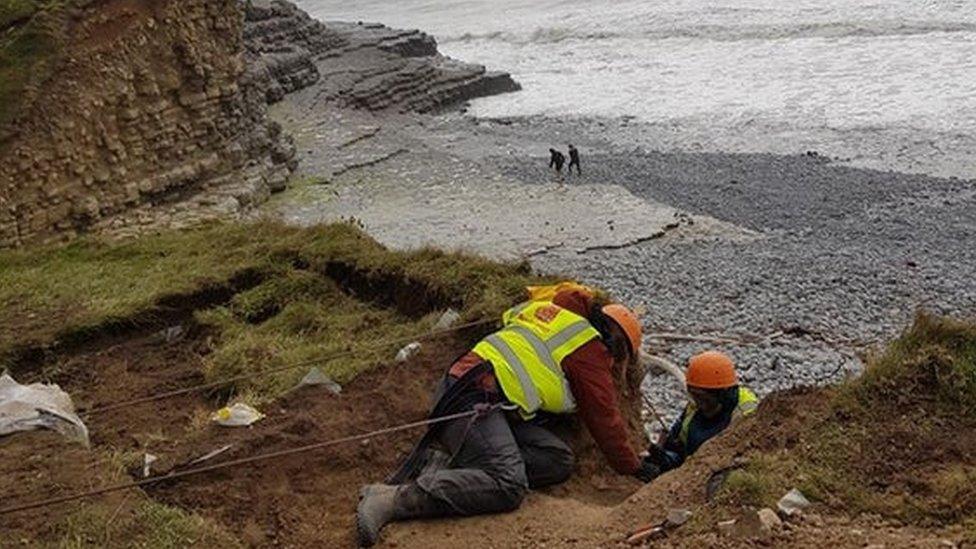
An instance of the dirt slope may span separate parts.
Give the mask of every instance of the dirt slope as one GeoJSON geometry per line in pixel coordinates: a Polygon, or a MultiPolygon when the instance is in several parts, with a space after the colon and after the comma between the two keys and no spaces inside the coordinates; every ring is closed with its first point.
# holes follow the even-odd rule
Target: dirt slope
{"type": "MultiPolygon", "coordinates": [[[[466,315],[495,314],[534,279],[520,268],[428,251],[405,254],[384,250],[347,226],[304,230],[259,225],[157,237],[152,243],[79,246],[5,263],[3,302],[28,303],[37,297],[17,293],[22,278],[34,281],[32,287],[59,287],[91,261],[107,267],[106,256],[141,262],[141,251],[175,260],[155,262],[157,268],[193,272],[196,261],[209,265],[241,236],[266,240],[223,257],[230,278],[237,268],[256,269],[262,276],[246,285],[218,285],[226,292],[170,310],[176,286],[194,296],[193,286],[164,280],[147,296],[142,285],[127,290],[104,272],[107,288],[91,287],[91,295],[116,300],[71,316],[61,308],[77,306],[74,299],[45,301],[42,310],[52,320],[76,324],[43,331],[72,342],[14,354],[17,377],[59,382],[89,414],[93,450],[70,445],[49,433],[24,433],[0,439],[0,487],[5,507],[101,487],[133,477],[147,452],[159,456],[154,472],[181,471],[203,456],[218,451],[208,464],[361,433],[422,418],[428,409],[431,389],[448,364],[491,328],[486,325],[424,340],[421,352],[402,365],[391,360],[396,348],[369,330],[427,332],[450,295],[466,315]],[[223,385],[218,389],[98,413],[104,405],[227,376],[229,365],[254,369],[281,359],[297,347],[345,385],[339,396],[318,387],[287,391],[301,374],[223,385]],[[249,429],[226,429],[211,424],[209,414],[232,398],[253,402],[268,416],[249,429]],[[330,362],[322,348],[362,351],[330,362]],[[138,322],[104,316],[124,304],[138,322]],[[35,276],[38,265],[61,275],[50,280],[35,276]]],[[[860,380],[830,389],[796,390],[767,397],[756,414],[709,443],[684,466],[646,486],[612,473],[586,433],[571,427],[566,435],[578,454],[577,474],[567,484],[530,495],[521,510],[505,515],[396,524],[385,533],[385,546],[596,547],[623,545],[627,533],[642,525],[660,523],[675,507],[691,510],[692,520],[653,542],[671,547],[838,546],[936,547],[976,542],[976,329],[973,325],[921,316],[904,336],[869,361],[870,367],[860,380]],[[804,515],[770,531],[748,528],[749,518],[795,486],[815,502],[804,515]],[[739,525],[730,534],[717,526],[728,519],[739,525]]],[[[408,452],[419,431],[160,483],[151,487],[4,517],[0,529],[4,540],[25,540],[25,545],[112,546],[349,546],[358,486],[384,478],[408,452]]],[[[620,376],[619,389],[636,432],[639,371],[620,376]]],[[[16,323],[20,309],[3,311],[16,323]]],[[[213,278],[196,282],[214,288],[213,278]]]]}

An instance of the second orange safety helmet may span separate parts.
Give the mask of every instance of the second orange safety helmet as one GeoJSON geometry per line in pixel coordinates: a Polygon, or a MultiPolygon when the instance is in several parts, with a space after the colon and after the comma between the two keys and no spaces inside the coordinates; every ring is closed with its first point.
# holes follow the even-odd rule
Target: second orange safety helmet
{"type": "Polygon", "coordinates": [[[726,354],[715,351],[707,351],[694,356],[690,359],[686,376],[686,384],[690,387],[705,389],[725,389],[738,385],[738,379],[732,359],[726,354]]]}
{"type": "Polygon", "coordinates": [[[620,304],[610,304],[602,307],[602,311],[605,315],[613,320],[625,333],[629,343],[632,356],[635,358],[639,355],[642,339],[642,329],[640,321],[635,313],[626,307],[620,304]]]}

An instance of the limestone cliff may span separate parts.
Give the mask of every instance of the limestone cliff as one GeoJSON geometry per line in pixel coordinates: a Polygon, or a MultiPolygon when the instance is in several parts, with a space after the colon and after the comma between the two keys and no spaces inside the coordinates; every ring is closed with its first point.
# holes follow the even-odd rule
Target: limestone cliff
{"type": "Polygon", "coordinates": [[[243,211],[283,188],[296,163],[293,143],[267,115],[267,106],[300,89],[307,92],[295,99],[310,108],[351,108],[429,112],[478,96],[519,89],[510,76],[440,56],[433,38],[419,31],[399,31],[377,24],[321,23],[284,0],[25,0],[0,7],[0,248],[61,239],[96,230],[124,234],[158,226],[178,227],[243,211]]]}
{"type": "MultiPolygon", "coordinates": [[[[0,135],[0,247],[50,240],[109,226],[117,228],[150,223],[185,224],[211,212],[234,211],[284,185],[295,151],[276,124],[266,121],[266,87],[245,71],[242,10],[237,0],[76,0],[38,11],[33,17],[46,17],[44,28],[58,52],[47,58],[47,78],[30,86],[0,135]]],[[[31,23],[25,17],[5,30],[6,40],[31,23]]]]}
{"type": "Polygon", "coordinates": [[[485,67],[458,61],[441,55],[433,37],[416,30],[399,30],[373,23],[319,22],[286,0],[251,0],[246,7],[245,41],[251,58],[264,63],[270,79],[269,100],[274,101],[291,92],[314,85],[315,100],[328,106],[360,108],[375,111],[390,109],[402,111],[431,112],[472,98],[519,90],[519,86],[507,73],[486,71],[485,67]]]}

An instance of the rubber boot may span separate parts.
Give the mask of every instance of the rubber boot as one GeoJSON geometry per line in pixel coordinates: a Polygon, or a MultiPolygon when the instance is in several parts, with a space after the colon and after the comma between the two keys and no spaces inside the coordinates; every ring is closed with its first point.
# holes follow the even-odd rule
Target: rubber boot
{"type": "Polygon", "coordinates": [[[357,509],[356,523],[358,543],[358,547],[370,547],[378,541],[380,532],[384,526],[394,519],[394,511],[396,495],[399,487],[394,485],[378,484],[371,484],[363,487],[360,492],[360,499],[357,509]]]}
{"type": "Polygon", "coordinates": [[[378,541],[382,529],[390,522],[410,519],[439,517],[447,514],[442,505],[428,495],[414,483],[399,485],[373,484],[362,487],[360,494],[361,498],[357,510],[357,535],[359,547],[370,547],[378,541]]]}

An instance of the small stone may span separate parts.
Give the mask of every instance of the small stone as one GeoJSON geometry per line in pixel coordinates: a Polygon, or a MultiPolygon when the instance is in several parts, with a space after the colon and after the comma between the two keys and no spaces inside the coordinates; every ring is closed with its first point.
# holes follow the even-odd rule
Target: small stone
{"type": "Polygon", "coordinates": [[[801,512],[812,504],[798,489],[793,488],[782,497],[777,503],[777,507],[784,516],[792,516],[801,512]]]}
{"type": "Polygon", "coordinates": [[[734,522],[731,528],[732,534],[736,537],[744,539],[758,538],[765,533],[762,524],[756,512],[752,510],[746,510],[734,522]]]}
{"type": "Polygon", "coordinates": [[[399,350],[395,358],[396,362],[401,363],[405,362],[411,357],[420,351],[422,345],[418,342],[412,342],[399,350]]]}
{"type": "Polygon", "coordinates": [[[774,530],[782,526],[782,522],[776,512],[769,508],[762,508],[757,514],[763,530],[770,531],[774,530]]]}
{"type": "Polygon", "coordinates": [[[666,521],[668,526],[673,527],[677,527],[684,524],[693,516],[692,512],[686,509],[682,509],[678,508],[669,510],[666,521]]]}
{"type": "Polygon", "coordinates": [[[737,521],[734,518],[729,520],[721,521],[717,523],[717,528],[721,534],[727,534],[731,533],[737,521]]]}
{"type": "Polygon", "coordinates": [[[448,329],[458,322],[461,318],[460,314],[452,308],[450,308],[441,315],[433,327],[432,331],[440,331],[448,329]]]}

